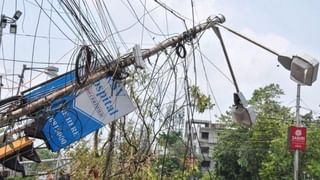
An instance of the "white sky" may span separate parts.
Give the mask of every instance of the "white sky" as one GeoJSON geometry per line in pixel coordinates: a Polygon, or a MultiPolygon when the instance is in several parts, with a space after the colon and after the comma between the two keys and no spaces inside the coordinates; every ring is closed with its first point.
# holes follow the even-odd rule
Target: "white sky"
{"type": "MultiPolygon", "coordinates": [[[[259,1],[245,0],[241,1],[233,0],[194,0],[196,23],[204,21],[209,15],[222,13],[226,18],[225,25],[234,29],[281,53],[292,55],[306,53],[320,59],[319,35],[320,29],[319,15],[320,2],[316,0],[303,1],[295,0],[279,0],[259,1]]],[[[278,83],[284,90],[286,94],[281,100],[286,106],[294,106],[295,101],[296,84],[290,80],[288,71],[281,67],[277,67],[277,57],[225,31],[221,30],[241,90],[248,99],[254,89],[273,83],[278,83]]],[[[16,52],[14,55],[14,36],[8,33],[8,27],[4,31],[0,54],[0,58],[11,59],[13,58],[30,61],[33,56],[34,61],[47,62],[50,53],[51,62],[55,62],[75,46],[63,36],[53,24],[51,24],[51,36],[64,39],[51,39],[50,46],[47,38],[37,38],[34,54],[32,53],[34,37],[17,36],[16,52]]],[[[208,63],[207,68],[211,85],[218,104],[224,112],[233,102],[231,94],[235,91],[233,85],[208,63]]],[[[161,33],[152,21],[157,22],[162,32],[167,33],[180,33],[184,30],[184,26],[179,19],[159,7],[151,13],[153,19],[146,15],[145,26],[154,32],[161,33]],[[165,24],[167,19],[169,23],[165,24]]],[[[209,29],[200,41],[202,52],[230,78],[230,75],[218,41],[213,32],[209,29]]],[[[25,34],[34,35],[39,9],[34,0],[20,0],[16,6],[25,14],[18,22],[18,34],[25,34]]],[[[114,21],[119,29],[123,29],[137,21],[124,4],[128,3],[124,0],[108,0],[107,4],[114,21]]],[[[121,33],[129,49],[135,43],[140,43],[143,36],[142,48],[147,48],[166,38],[144,32],[142,37],[141,25],[137,24],[130,29],[121,33]]],[[[302,106],[313,110],[319,114],[320,110],[320,98],[317,94],[320,90],[320,82],[317,81],[312,87],[302,87],[302,106]]],[[[192,18],[191,4],[190,0],[165,0],[166,4],[187,18],[192,18]]],[[[22,63],[16,63],[13,69],[12,62],[0,60],[0,73],[21,73],[22,63]]],[[[48,36],[49,30],[48,17],[42,13],[37,35],[48,36]]],[[[0,0],[0,6],[4,14],[11,16],[15,10],[14,2],[10,0],[0,0]]],[[[138,15],[142,15],[144,10],[142,4],[145,0],[130,0],[138,15]]],[[[207,83],[201,70],[201,64],[198,63],[199,85],[207,92],[207,83]]],[[[65,25],[57,15],[53,14],[54,21],[68,34],[70,38],[74,38],[65,25]]],[[[147,0],[147,10],[157,6],[153,1],[147,0]]],[[[69,62],[70,53],[59,62],[69,62]]],[[[44,0],[44,6],[50,9],[49,0],[44,0]]],[[[61,73],[66,71],[67,67],[59,66],[61,73]]],[[[3,90],[2,98],[11,94],[3,90]]],[[[187,21],[188,27],[191,27],[192,23],[187,21]]],[[[207,114],[199,117],[200,118],[207,118],[207,114]]],[[[45,78],[36,79],[36,83],[45,78]]],[[[5,87],[11,87],[11,84],[5,84],[5,87]]],[[[39,5],[42,0],[38,0],[39,5]]],[[[63,10],[57,6],[58,10],[63,10]]]]}
{"type": "MultiPolygon", "coordinates": [[[[221,14],[225,15],[226,19],[225,25],[252,38],[278,52],[289,55],[297,55],[306,53],[318,59],[320,58],[320,49],[319,45],[320,39],[320,23],[318,19],[319,15],[320,2],[315,0],[311,1],[286,0],[256,1],[252,1],[248,0],[242,1],[233,0],[229,1],[207,1],[194,1],[199,17],[203,19],[211,14],[221,14]]],[[[288,71],[281,67],[277,67],[277,57],[221,29],[222,34],[224,38],[241,91],[243,91],[246,97],[249,98],[254,89],[273,83],[278,83],[284,90],[286,95],[281,99],[284,105],[295,106],[296,90],[296,84],[290,80],[288,71]]],[[[320,98],[318,94],[320,90],[320,83],[316,81],[312,87],[302,87],[302,107],[309,108],[319,113],[320,98]]],[[[225,79],[212,77],[212,80],[216,86],[215,93],[219,103],[224,108],[228,106],[232,100],[231,92],[235,90],[230,85],[225,83],[225,79]]],[[[218,53],[206,53],[217,51],[209,50],[205,53],[213,58],[215,63],[222,68],[227,66],[220,63],[225,61],[222,57],[216,58],[218,53]]],[[[213,44],[217,44],[217,39],[211,35],[208,39],[204,40],[205,48],[210,48],[213,44]]],[[[175,0],[177,9],[183,9],[184,12],[190,11],[190,6],[179,7],[179,2],[175,0]]],[[[227,69],[224,71],[229,75],[227,69]]]]}

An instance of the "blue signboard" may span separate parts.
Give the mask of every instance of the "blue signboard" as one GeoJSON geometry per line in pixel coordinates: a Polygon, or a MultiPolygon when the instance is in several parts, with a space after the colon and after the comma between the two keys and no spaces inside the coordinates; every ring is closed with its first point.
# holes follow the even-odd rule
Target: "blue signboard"
{"type": "Polygon", "coordinates": [[[112,121],[118,119],[123,116],[134,110],[135,108],[127,94],[124,88],[110,77],[106,77],[85,88],[79,94],[73,93],[68,95],[55,101],[51,104],[51,109],[54,114],[48,118],[42,130],[50,149],[53,151],[58,151],[77,141],[107,124],[112,121]]]}
{"type": "Polygon", "coordinates": [[[75,99],[75,94],[72,94],[60,99],[53,103],[51,107],[53,109],[60,109],[55,112],[55,114],[48,118],[42,130],[52,151],[57,151],[69,145],[85,136],[90,133],[104,126],[103,124],[93,120],[88,116],[79,111],[73,106],[75,99]],[[64,107],[58,107],[60,106],[66,106],[64,107]]]}
{"type": "Polygon", "coordinates": [[[23,94],[23,97],[26,102],[31,102],[40,98],[45,95],[49,94],[70,84],[75,81],[75,71],[70,71],[51,80],[47,82],[43,85],[38,86],[35,88],[23,94]]]}

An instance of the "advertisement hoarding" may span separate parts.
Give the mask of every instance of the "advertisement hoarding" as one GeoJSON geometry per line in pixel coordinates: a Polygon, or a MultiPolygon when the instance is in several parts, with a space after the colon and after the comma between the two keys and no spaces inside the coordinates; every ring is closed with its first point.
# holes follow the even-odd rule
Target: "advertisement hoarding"
{"type": "Polygon", "coordinates": [[[52,102],[50,112],[54,113],[46,119],[47,120],[42,130],[42,132],[46,139],[50,149],[53,151],[58,151],[77,141],[114,120],[118,119],[134,110],[135,108],[124,87],[112,79],[112,77],[108,76],[77,92],[72,93],[52,102]]]}
{"type": "Polygon", "coordinates": [[[292,150],[299,150],[304,151],[306,149],[306,145],[307,135],[306,137],[307,129],[304,127],[298,127],[292,126],[288,128],[288,139],[289,149],[292,150]]]}

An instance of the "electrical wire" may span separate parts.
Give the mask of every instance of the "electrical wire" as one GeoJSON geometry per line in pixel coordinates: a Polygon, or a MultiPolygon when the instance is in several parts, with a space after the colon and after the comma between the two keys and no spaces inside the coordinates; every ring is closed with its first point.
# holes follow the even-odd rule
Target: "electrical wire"
{"type": "Polygon", "coordinates": [[[167,138],[165,142],[164,153],[162,160],[161,171],[160,175],[160,179],[163,179],[163,175],[164,165],[165,162],[167,149],[169,136],[171,128],[171,125],[173,121],[173,116],[172,118],[173,113],[175,110],[177,94],[176,95],[177,91],[177,74],[176,69],[177,59],[175,65],[173,65],[172,69],[174,76],[174,93],[172,109],[171,115],[170,119],[168,123],[169,125],[169,127],[167,131],[166,136],[167,138]]]}
{"type": "Polygon", "coordinates": [[[51,5],[50,10],[49,21],[48,32],[48,67],[51,61],[51,29],[52,21],[50,19],[52,19],[53,9],[51,5]]]}
{"type": "MultiPolygon", "coordinates": [[[[33,68],[34,64],[33,64],[35,52],[36,40],[36,39],[35,37],[33,40],[32,52],[31,61],[31,69],[33,68]]],[[[34,35],[36,38],[36,34],[37,35],[40,22],[41,15],[42,13],[42,9],[40,9],[38,15],[37,23],[36,26],[35,30],[34,35]]],[[[33,72],[31,71],[30,75],[30,79],[32,79],[32,76],[33,72]]],[[[43,0],[41,0],[41,3],[40,5],[42,8],[43,4],[43,0]]],[[[31,80],[30,82],[30,88],[31,86],[31,80]]]]}
{"type": "MultiPolygon", "coordinates": [[[[48,63],[49,62],[44,62],[41,60],[36,60],[38,61],[34,61],[33,64],[44,65],[51,65],[55,64],[58,65],[62,65],[66,66],[67,65],[71,65],[69,64],[71,63],[58,62],[60,60],[54,60],[57,62],[48,63]]],[[[14,62],[15,60],[17,64],[17,62],[20,63],[29,63],[31,62],[25,59],[18,59],[4,58],[0,58],[0,61],[4,61],[2,62],[5,63],[5,61],[14,62]]],[[[7,74],[9,73],[5,73],[3,74],[7,74]]],[[[74,64],[70,64],[72,65],[74,65],[74,64]]],[[[74,50],[74,47],[73,48],[74,50]]]]}
{"type": "MultiPolygon", "coordinates": [[[[77,45],[77,43],[76,43],[70,38],[68,37],[70,36],[66,35],[64,31],[57,25],[53,19],[50,19],[50,17],[47,12],[43,10],[43,7],[39,4],[37,0],[35,0],[35,1],[40,9],[45,13],[45,14],[58,29],[62,34],[74,44],[77,45]]],[[[69,25],[61,15],[60,13],[57,13],[69,28],[75,35],[77,38],[77,34],[73,31],[69,25]]],[[[53,9],[57,12],[58,12],[54,6],[53,6],[49,0],[47,0],[50,4],[53,9]]]]}
{"type": "MultiPolygon", "coordinates": [[[[156,64],[153,68],[151,74],[151,79],[144,86],[137,89],[139,93],[139,97],[143,97],[143,102],[147,101],[148,96],[153,95],[156,100],[158,112],[155,112],[155,116],[149,119],[147,119],[142,116],[143,112],[147,107],[140,107],[140,117],[136,119],[142,118],[144,122],[145,120],[151,121],[145,123],[145,127],[152,125],[155,121],[154,119],[164,118],[164,120],[160,127],[160,131],[154,132],[149,149],[151,147],[158,134],[162,130],[167,130],[168,134],[171,130],[171,124],[173,124],[174,119],[173,117],[177,103],[180,97],[177,97],[179,85],[177,74],[178,69],[177,65],[180,63],[177,57],[173,57],[177,60],[174,62],[171,56],[173,51],[166,54],[168,62],[160,63],[161,65],[157,67],[158,59],[157,59],[156,64]],[[174,97],[173,101],[165,102],[169,99],[170,92],[169,90],[172,85],[171,79],[174,76],[175,81],[174,86],[174,97]],[[173,108],[170,115],[168,116],[162,113],[162,108],[173,103],[173,108]],[[169,124],[169,128],[165,129],[164,124],[169,124]]],[[[102,30],[105,32],[100,32],[99,27],[94,25],[89,28],[88,23],[95,22],[91,11],[88,5],[82,0],[83,4],[77,3],[74,1],[62,1],[66,6],[63,13],[68,14],[71,18],[69,20],[75,24],[73,28],[78,28],[79,35],[85,33],[90,43],[96,46],[100,46],[102,42],[103,37],[107,37],[111,39],[110,44],[111,48],[107,47],[95,47],[96,51],[107,52],[103,50],[108,50],[112,48],[114,53],[119,53],[118,49],[116,49],[116,42],[113,34],[118,34],[121,43],[126,48],[126,44],[122,39],[114,23],[104,2],[97,8],[98,15],[100,13],[101,22],[104,23],[102,30]],[[83,7],[85,7],[86,13],[83,12],[83,7]],[[116,33],[112,32],[115,28],[116,33]],[[80,20],[82,24],[78,23],[80,20]]],[[[137,22],[143,27],[142,30],[141,36],[144,36],[144,30],[148,31],[145,27],[145,15],[148,15],[158,29],[163,34],[159,34],[156,36],[162,36],[166,37],[170,35],[168,31],[168,21],[167,24],[167,31],[165,35],[159,26],[152,17],[146,6],[146,0],[144,3],[140,0],[140,4],[142,4],[144,11],[143,20],[140,20],[140,17],[135,16],[138,20],[137,22]]],[[[189,81],[187,70],[188,66],[186,62],[182,62],[185,71],[185,83],[189,81]]],[[[188,115],[188,120],[193,119],[194,111],[194,107],[188,107],[189,110],[188,115]]],[[[190,94],[189,97],[185,98],[184,105],[190,106],[192,103],[190,99],[190,94]]],[[[50,9],[45,9],[41,7],[43,12],[48,12],[52,13],[53,7],[51,3],[51,12],[50,9]]],[[[131,12],[136,15],[136,13],[129,1],[128,3],[132,8],[131,12]]],[[[50,55],[48,55],[48,60],[47,64],[51,64],[50,55]]],[[[50,33],[48,39],[50,47],[50,42],[52,38],[50,33]]],[[[191,87],[185,84],[185,91],[191,87]]],[[[40,37],[36,33],[33,38],[40,37]]],[[[64,63],[64,65],[71,64],[71,60],[69,63],[64,63]]],[[[193,57],[195,67],[195,54],[193,57]]],[[[48,19],[52,19],[51,14],[50,14],[48,19]]],[[[197,70],[193,70],[197,75],[197,70]]],[[[193,45],[193,51],[196,49],[193,45]]],[[[192,45],[195,42],[191,41],[192,45]]],[[[168,9],[164,12],[170,11],[168,9]]],[[[80,38],[84,41],[84,38],[80,38]]],[[[145,106],[145,103],[141,104],[145,106]]],[[[141,40],[141,45],[143,40],[141,40]]],[[[197,79],[196,75],[195,79],[197,79]]]]}
{"type": "MultiPolygon", "coordinates": [[[[129,0],[127,0],[127,2],[129,6],[130,7],[125,6],[129,9],[130,9],[135,18],[139,21],[137,22],[150,33],[154,35],[168,37],[166,36],[171,36],[176,34],[177,33],[171,34],[163,34],[161,30],[160,32],[162,33],[158,33],[151,30],[142,23],[138,17],[138,16],[132,5],[129,0]]],[[[120,0],[122,1],[124,0],[120,0]]]]}
{"type": "Polygon", "coordinates": [[[186,19],[190,20],[190,19],[184,16],[183,16],[173,9],[168,6],[164,3],[159,0],[153,0],[157,3],[172,14],[182,21],[185,27],[185,29],[188,29],[185,21],[186,19]]]}
{"type": "Polygon", "coordinates": [[[91,43],[95,49],[96,51],[100,56],[106,65],[111,61],[104,58],[107,57],[112,57],[112,56],[107,48],[102,44],[101,43],[101,39],[90,24],[90,22],[86,18],[80,8],[78,4],[74,1],[67,1],[63,0],[61,1],[62,3],[65,11],[69,11],[74,19],[80,26],[80,27],[83,31],[87,37],[87,38],[91,43]],[[80,17],[79,17],[76,12],[78,12],[80,16],[80,17]],[[83,19],[83,23],[80,18],[81,17],[83,19]],[[104,54],[106,51],[107,55],[104,54]]]}
{"type": "Polygon", "coordinates": [[[204,62],[203,56],[201,52],[200,45],[199,43],[198,46],[198,50],[200,53],[200,58],[203,70],[204,70],[205,76],[207,82],[207,86],[208,86],[210,91],[215,103],[216,108],[217,107],[220,114],[221,116],[222,114],[222,112],[217,100],[216,97],[213,92],[210,81],[209,80],[206,68],[204,62]]]}
{"type": "MultiPolygon", "coordinates": [[[[16,45],[17,37],[15,33],[14,36],[14,40],[13,55],[13,59],[15,59],[16,55],[16,45]]],[[[16,70],[15,65],[16,61],[13,61],[12,67],[13,71],[13,74],[15,74],[15,68],[16,70]]],[[[17,10],[17,0],[15,0],[15,13],[17,10]]],[[[14,85],[14,83],[13,83],[15,80],[15,76],[13,76],[12,88],[14,85]]],[[[12,92],[12,97],[13,95],[13,90],[12,92]]]]}
{"type": "MultiPolygon", "coordinates": [[[[1,44],[3,44],[2,40],[3,41],[2,37],[3,35],[3,31],[1,32],[2,34],[0,38],[0,46],[2,53],[2,58],[4,58],[4,46],[1,44]]],[[[4,8],[5,0],[2,1],[1,12],[1,16],[3,13],[4,8]]],[[[7,74],[7,71],[6,64],[3,60],[3,66],[5,74],[7,74]]],[[[7,86],[9,86],[8,81],[6,81],[7,86]]],[[[1,96],[0,98],[1,100],[1,96]]]]}

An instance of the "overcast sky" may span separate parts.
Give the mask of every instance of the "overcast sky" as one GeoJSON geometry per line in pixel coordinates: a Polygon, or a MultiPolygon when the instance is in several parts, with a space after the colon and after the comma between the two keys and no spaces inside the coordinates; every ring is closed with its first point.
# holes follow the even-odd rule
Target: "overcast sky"
{"type": "MultiPolygon", "coordinates": [[[[320,59],[319,35],[320,29],[320,1],[314,0],[305,1],[297,0],[271,0],[265,1],[239,0],[194,0],[195,16],[196,23],[205,21],[208,16],[222,13],[226,18],[225,25],[250,37],[281,53],[293,55],[306,53],[320,59]]],[[[50,23],[45,13],[40,14],[41,18],[37,28],[37,21],[39,14],[39,8],[34,0],[18,1],[17,8],[24,12],[23,17],[18,23],[18,34],[24,34],[24,36],[17,36],[17,42],[15,54],[13,35],[7,33],[9,28],[5,29],[0,56],[4,59],[13,59],[30,60],[47,62],[50,56],[51,62],[55,62],[61,58],[60,62],[69,62],[74,45],[52,24],[50,32],[52,37],[60,37],[61,39],[52,39],[49,47],[48,38],[36,38],[36,45],[33,47],[34,38],[25,34],[48,36],[50,23]],[[66,57],[62,56],[69,51],[66,57]]],[[[277,57],[221,29],[240,88],[247,98],[251,97],[253,90],[271,83],[278,83],[284,90],[286,94],[281,100],[283,104],[291,107],[295,105],[296,84],[289,77],[289,72],[282,67],[278,67],[277,57]]],[[[217,103],[223,112],[233,103],[232,94],[235,90],[233,85],[223,75],[230,76],[222,51],[217,39],[212,31],[208,30],[200,41],[201,50],[224,74],[222,74],[210,64],[206,64],[211,85],[213,90],[213,94],[206,90],[208,82],[204,78],[204,73],[199,70],[199,85],[209,94],[216,97],[217,103]]],[[[149,29],[155,32],[169,34],[181,33],[185,29],[181,20],[167,12],[163,8],[159,7],[150,12],[150,16],[146,16],[145,25],[149,29]],[[158,27],[153,23],[157,21],[158,27]]],[[[111,0],[106,1],[113,19],[119,30],[123,29],[133,24],[137,20],[129,10],[127,1],[111,0]]],[[[146,32],[142,35],[141,31],[142,27],[138,24],[121,33],[128,47],[132,47],[134,43],[142,44],[142,48],[147,48],[167,38],[146,32]]],[[[317,81],[312,87],[302,87],[302,107],[313,110],[319,114],[320,110],[320,98],[318,94],[320,90],[320,82],[317,81]]],[[[191,2],[187,0],[163,0],[167,5],[185,17],[192,19],[191,2]]],[[[1,73],[19,73],[23,63],[12,64],[11,62],[2,60],[1,73]]],[[[12,0],[0,0],[4,15],[12,15],[16,9],[12,0]]],[[[144,13],[143,0],[130,0],[139,17],[144,13]]],[[[53,13],[54,21],[65,30],[70,38],[75,38],[63,22],[57,15],[53,13]]],[[[152,1],[148,0],[146,8],[150,11],[158,5],[152,1]]],[[[62,72],[71,68],[61,65],[60,68],[62,72]]],[[[44,1],[44,6],[50,10],[49,1],[44,1]]],[[[192,25],[191,21],[187,20],[188,28],[192,25]]],[[[123,53],[126,49],[119,46],[123,53]]],[[[41,5],[41,0],[36,1],[41,5]]],[[[62,11],[59,6],[57,10],[62,11]]]]}
{"type": "MultiPolygon", "coordinates": [[[[318,19],[319,15],[320,2],[315,0],[311,1],[285,0],[256,1],[246,0],[242,1],[232,0],[226,1],[212,0],[210,1],[195,1],[195,5],[201,17],[204,18],[210,13],[215,14],[222,13],[226,18],[225,25],[234,29],[281,53],[289,55],[309,54],[319,60],[320,56],[320,48],[319,44],[320,40],[320,22],[318,19]]],[[[261,87],[270,83],[278,83],[284,90],[286,94],[282,99],[283,105],[294,106],[296,97],[296,84],[290,80],[288,71],[281,67],[277,67],[278,64],[275,56],[248,43],[232,35],[228,32],[222,30],[235,72],[240,88],[248,98],[254,89],[261,87]]],[[[318,94],[320,91],[320,83],[316,82],[312,87],[302,87],[302,107],[312,109],[319,113],[320,98],[318,94]]],[[[226,99],[226,93],[229,88],[216,89],[217,93],[221,103],[226,99]]],[[[222,85],[224,82],[217,81],[222,85]]],[[[222,58],[216,61],[223,61],[222,58]]]]}

